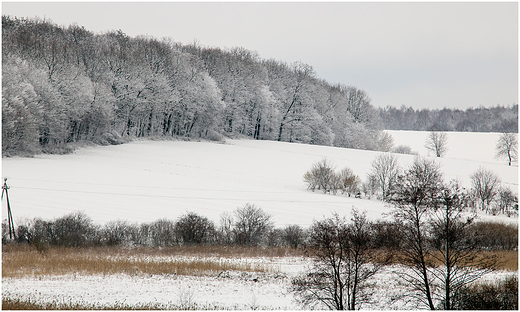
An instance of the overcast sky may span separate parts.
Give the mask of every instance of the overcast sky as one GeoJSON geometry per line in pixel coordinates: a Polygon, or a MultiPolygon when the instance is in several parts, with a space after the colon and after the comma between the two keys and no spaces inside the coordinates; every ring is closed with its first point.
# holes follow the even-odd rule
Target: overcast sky
{"type": "Polygon", "coordinates": [[[400,2],[402,3],[296,2],[281,3],[273,2],[254,3],[242,2],[219,3],[171,2],[145,3],[127,2],[99,3],[58,2],[52,3],[2,2],[3,14],[21,17],[44,17],[59,25],[77,24],[96,33],[120,29],[130,36],[149,35],[157,38],[170,37],[177,42],[190,43],[197,40],[200,45],[225,48],[240,47],[256,51],[262,59],[272,58],[289,63],[298,60],[313,66],[318,76],[330,82],[351,85],[364,90],[371,96],[373,106],[411,106],[415,108],[461,108],[518,104],[518,3],[444,3],[400,2]]]}

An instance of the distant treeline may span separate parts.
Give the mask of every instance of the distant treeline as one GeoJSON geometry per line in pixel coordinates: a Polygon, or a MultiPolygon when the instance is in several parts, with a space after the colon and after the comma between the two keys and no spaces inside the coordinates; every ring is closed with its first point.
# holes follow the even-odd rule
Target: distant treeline
{"type": "Polygon", "coordinates": [[[78,25],[58,26],[49,21],[2,16],[2,151],[4,155],[66,152],[72,142],[84,141],[105,144],[118,144],[134,137],[201,137],[213,140],[238,136],[264,140],[273,140],[385,151],[391,150],[391,140],[381,129],[378,115],[367,93],[355,87],[339,84],[331,84],[317,77],[312,67],[301,62],[289,64],[280,61],[261,59],[255,52],[240,48],[224,49],[175,42],[170,39],[158,39],[142,36],[131,38],[119,30],[96,34],[78,25]]]}
{"type": "Polygon", "coordinates": [[[378,111],[384,129],[389,130],[439,131],[481,132],[497,132],[518,133],[518,104],[514,104],[510,106],[504,106],[471,108],[464,110],[444,108],[431,110],[427,108],[418,110],[415,110],[411,107],[402,106],[398,108],[393,107],[379,108],[378,111]]]}

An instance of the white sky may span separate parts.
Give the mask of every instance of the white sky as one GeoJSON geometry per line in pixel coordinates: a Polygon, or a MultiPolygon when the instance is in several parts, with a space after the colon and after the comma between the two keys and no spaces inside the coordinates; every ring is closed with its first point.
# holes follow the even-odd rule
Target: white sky
{"type": "Polygon", "coordinates": [[[518,104],[518,2],[490,3],[406,2],[397,3],[383,2],[376,3],[362,2],[265,2],[261,3],[243,2],[159,2],[155,3],[121,2],[53,2],[2,2],[2,14],[21,17],[44,17],[59,25],[77,24],[97,33],[120,29],[130,36],[149,35],[157,38],[170,37],[177,42],[190,43],[197,40],[200,45],[227,48],[239,46],[256,51],[264,59],[272,58],[289,63],[298,60],[313,66],[318,76],[330,82],[351,85],[364,90],[370,95],[374,106],[411,106],[415,108],[441,108],[445,107],[465,109],[470,107],[518,104]]]}

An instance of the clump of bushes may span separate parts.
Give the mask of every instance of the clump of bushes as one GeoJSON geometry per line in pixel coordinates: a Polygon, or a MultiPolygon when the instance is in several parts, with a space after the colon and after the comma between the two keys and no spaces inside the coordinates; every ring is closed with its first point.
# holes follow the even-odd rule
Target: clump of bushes
{"type": "Polygon", "coordinates": [[[508,224],[504,223],[491,222],[487,221],[488,222],[476,222],[469,227],[470,234],[469,236],[475,245],[479,246],[483,249],[490,250],[518,250],[518,225],[515,223],[508,224]]]}
{"type": "Polygon", "coordinates": [[[453,308],[459,310],[518,310],[518,277],[515,275],[501,281],[494,283],[477,283],[463,289],[455,299],[453,308]]]}
{"type": "Polygon", "coordinates": [[[396,147],[391,151],[394,153],[403,154],[414,155],[418,155],[418,153],[413,151],[410,146],[404,145],[400,145],[396,147]]]}
{"type": "Polygon", "coordinates": [[[353,194],[358,195],[359,191],[360,191],[361,181],[359,177],[353,173],[351,169],[347,167],[336,173],[334,164],[326,159],[321,160],[321,161],[314,163],[310,170],[304,174],[303,179],[308,185],[308,189],[313,191],[317,189],[321,190],[325,193],[329,192],[335,194],[339,191],[350,196],[353,194]]]}

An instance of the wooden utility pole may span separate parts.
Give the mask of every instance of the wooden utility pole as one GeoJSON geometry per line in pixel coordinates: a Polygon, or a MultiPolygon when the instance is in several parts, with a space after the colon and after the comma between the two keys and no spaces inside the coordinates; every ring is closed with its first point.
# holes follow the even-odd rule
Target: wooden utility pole
{"type": "Polygon", "coordinates": [[[7,206],[8,217],[9,237],[11,239],[16,239],[14,224],[12,216],[8,194],[8,189],[10,188],[7,184],[7,178],[4,178],[4,183],[2,187],[2,191],[1,200],[3,201],[4,192],[6,196],[7,206]]]}

